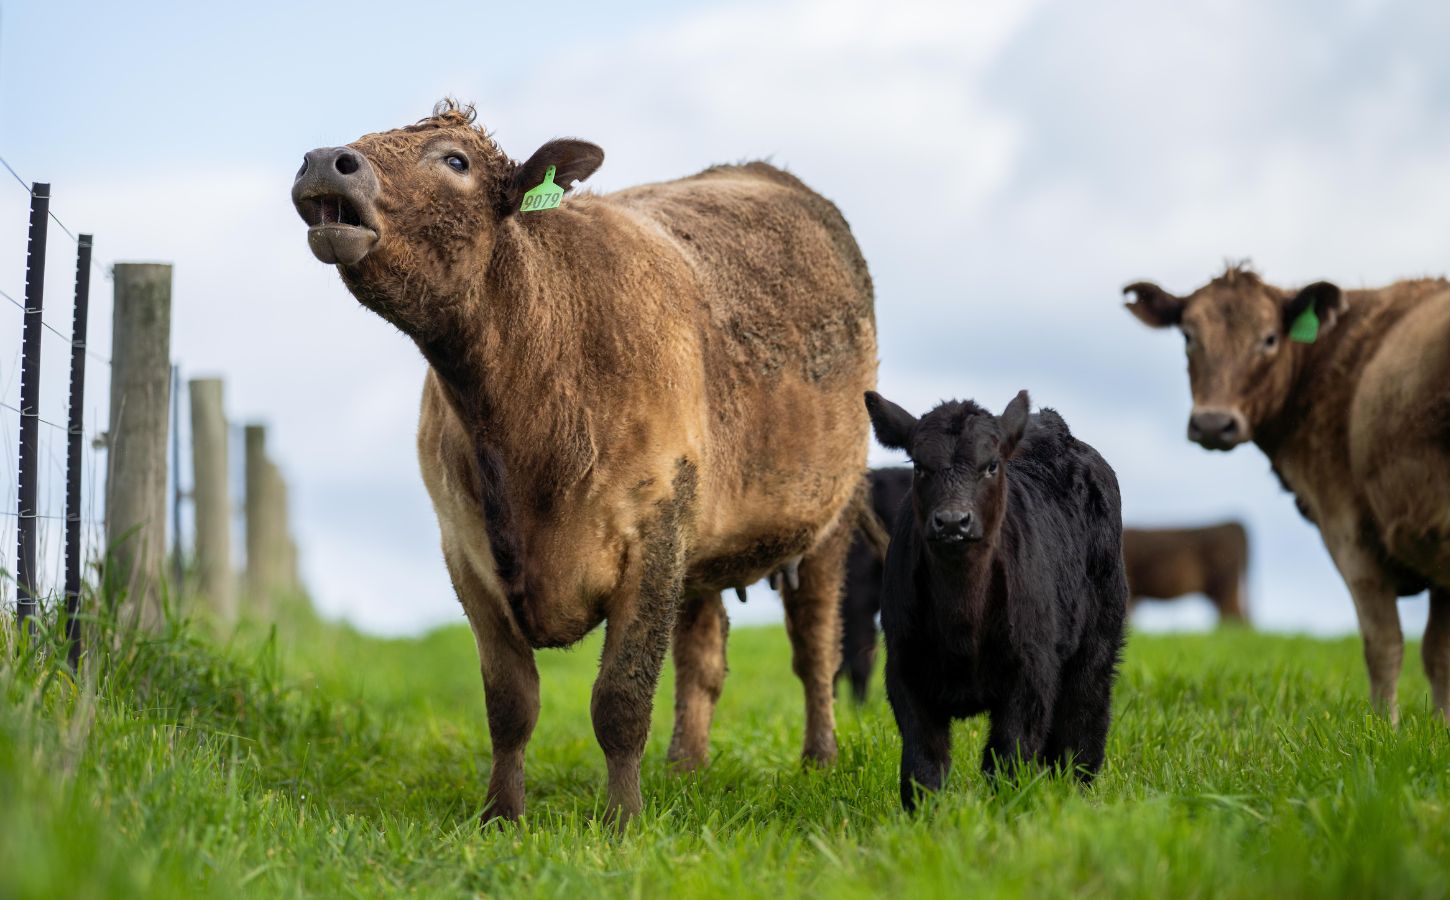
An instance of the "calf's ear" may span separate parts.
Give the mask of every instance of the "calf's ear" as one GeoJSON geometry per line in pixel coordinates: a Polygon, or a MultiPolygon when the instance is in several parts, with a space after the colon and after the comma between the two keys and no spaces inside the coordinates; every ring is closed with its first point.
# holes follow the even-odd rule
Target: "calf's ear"
{"type": "Polygon", "coordinates": [[[1318,334],[1329,329],[1348,306],[1341,289],[1329,282],[1319,281],[1304,287],[1296,294],[1285,299],[1282,305],[1285,329],[1290,329],[1299,316],[1312,306],[1318,319],[1318,334]]]}
{"type": "Polygon", "coordinates": [[[919,420],[904,409],[873,391],[867,391],[864,396],[867,410],[878,442],[885,447],[909,452],[911,436],[919,420]]]}
{"type": "Polygon", "coordinates": [[[549,166],[555,166],[554,183],[566,191],[572,188],[576,182],[585,180],[599,168],[604,158],[604,150],[595,144],[572,138],[552,140],[544,144],[526,161],[516,166],[502,204],[506,213],[517,210],[525,192],[539,185],[543,180],[549,166]]]}
{"type": "Polygon", "coordinates": [[[1027,390],[1021,390],[1009,403],[999,419],[1003,434],[1000,448],[1003,458],[1009,458],[1014,454],[1018,444],[1025,431],[1030,411],[1030,400],[1027,390]]]}
{"type": "Polygon", "coordinates": [[[1132,295],[1135,299],[1125,304],[1126,308],[1144,323],[1151,327],[1160,328],[1176,325],[1181,321],[1185,300],[1169,293],[1151,282],[1139,282],[1126,286],[1123,290],[1124,295],[1132,295]]]}

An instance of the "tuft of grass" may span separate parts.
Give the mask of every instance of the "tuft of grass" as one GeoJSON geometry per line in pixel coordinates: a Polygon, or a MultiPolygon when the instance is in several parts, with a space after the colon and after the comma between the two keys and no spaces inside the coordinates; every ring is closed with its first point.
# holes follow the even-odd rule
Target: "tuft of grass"
{"type": "Polygon", "coordinates": [[[694,776],[674,775],[663,762],[670,727],[669,674],[662,687],[644,770],[645,812],[620,835],[599,824],[604,768],[587,713],[600,642],[539,654],[544,709],[528,755],[529,814],[520,827],[478,828],[489,749],[477,660],[470,634],[459,626],[409,640],[378,639],[298,614],[277,630],[248,626],[220,638],[184,622],[147,638],[102,626],[95,645],[113,648],[72,678],[48,631],[22,641],[10,627],[0,633],[0,896],[580,896],[1085,896],[1089,897],[1446,896],[1450,851],[1450,732],[1430,708],[1424,676],[1407,664],[1398,729],[1369,712],[1359,643],[1270,636],[1232,629],[1209,635],[1133,637],[1119,684],[1107,765],[1095,788],[1081,792],[1069,778],[1043,774],[990,790],[975,769],[986,730],[980,719],[959,724],[954,734],[956,766],[946,789],[913,818],[897,806],[898,738],[879,686],[866,707],[839,706],[840,761],[827,772],[799,766],[803,704],[781,628],[739,628],[730,635],[730,676],[716,716],[712,765],[694,776]]]}

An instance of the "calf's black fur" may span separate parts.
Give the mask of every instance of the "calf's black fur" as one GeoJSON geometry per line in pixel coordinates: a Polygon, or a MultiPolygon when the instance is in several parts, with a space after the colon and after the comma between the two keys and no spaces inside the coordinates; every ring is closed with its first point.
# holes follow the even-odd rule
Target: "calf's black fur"
{"type": "Polygon", "coordinates": [[[1127,592],[1122,555],[1120,497],[1114,471],[1092,447],[1072,437],[1064,420],[1049,408],[1030,416],[1027,392],[1022,391],[998,418],[972,402],[946,401],[919,419],[872,391],[865,399],[878,442],[909,454],[915,470],[910,496],[896,514],[885,565],[881,616],[887,651],[886,688],[903,741],[900,782],[903,807],[914,810],[919,790],[938,790],[950,770],[950,721],[987,712],[991,721],[981,769],[990,778],[1019,761],[1070,766],[1086,784],[1101,768],[1110,718],[1111,693],[1123,642],[1127,592]]]}
{"type": "MultiPolygon", "coordinates": [[[[848,677],[857,704],[866,702],[871,673],[874,667],[878,643],[876,617],[880,609],[884,559],[866,536],[857,532],[847,557],[845,586],[841,601],[842,659],[836,678],[848,677]]],[[[903,467],[889,467],[870,470],[871,504],[874,512],[888,528],[911,486],[912,469],[903,467]]]]}

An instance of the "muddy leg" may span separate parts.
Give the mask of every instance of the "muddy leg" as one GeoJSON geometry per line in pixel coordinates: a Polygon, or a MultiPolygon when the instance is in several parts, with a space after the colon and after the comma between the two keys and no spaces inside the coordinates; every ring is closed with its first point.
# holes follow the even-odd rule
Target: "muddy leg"
{"type": "Polygon", "coordinates": [[[1433,703],[1443,717],[1450,723],[1450,589],[1437,587],[1431,589],[1429,619],[1422,644],[1422,659],[1425,671],[1431,686],[1433,703]]]}
{"type": "Polygon", "coordinates": [[[591,712],[596,737],[605,755],[608,774],[606,815],[621,825],[643,808],[639,782],[641,760],[649,730],[654,696],[680,601],[684,568],[684,539],[694,492],[693,469],[682,465],[676,478],[674,498],[660,503],[659,517],[642,537],[643,553],[627,577],[637,588],[610,600],[603,654],[592,697],[591,712]]]}
{"type": "Polygon", "coordinates": [[[787,629],[792,645],[794,671],[803,683],[806,703],[806,722],[803,757],[807,761],[822,764],[834,763],[837,751],[834,729],[833,678],[839,666],[841,649],[840,604],[845,558],[851,537],[851,527],[839,526],[814,552],[803,560],[799,570],[799,587],[793,591],[788,587],[783,592],[787,629]]]}
{"type": "Polygon", "coordinates": [[[1353,597],[1362,636],[1371,689],[1371,698],[1374,705],[1394,723],[1398,722],[1396,687],[1402,664],[1403,638],[1395,594],[1372,555],[1355,546],[1331,553],[1353,597]]]}
{"type": "Polygon", "coordinates": [[[445,557],[455,589],[469,617],[479,652],[492,750],[492,762],[483,820],[501,819],[516,820],[525,812],[524,754],[539,713],[539,680],[532,649],[510,620],[501,614],[502,599],[489,596],[482,582],[459,554],[445,550],[445,557]]]}
{"type": "Polygon", "coordinates": [[[688,771],[704,766],[708,758],[709,731],[716,703],[720,695],[726,673],[726,648],[728,621],[721,596],[717,593],[698,593],[685,598],[674,630],[674,658],[676,677],[675,725],[667,759],[688,771]]]}

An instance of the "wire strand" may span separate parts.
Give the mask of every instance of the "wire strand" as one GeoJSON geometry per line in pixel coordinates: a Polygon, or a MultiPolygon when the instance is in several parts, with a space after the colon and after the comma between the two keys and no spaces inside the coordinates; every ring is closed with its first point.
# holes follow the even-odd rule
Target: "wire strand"
{"type": "MultiPolygon", "coordinates": [[[[33,197],[34,193],[30,183],[26,182],[4,158],[0,155],[0,166],[4,167],[24,190],[33,197]]],[[[47,209],[48,215],[65,234],[70,238],[73,243],[79,244],[79,240],[75,233],[64,223],[54,211],[47,209]]],[[[104,276],[108,275],[106,268],[100,261],[93,256],[91,262],[94,267],[104,276]]]]}

